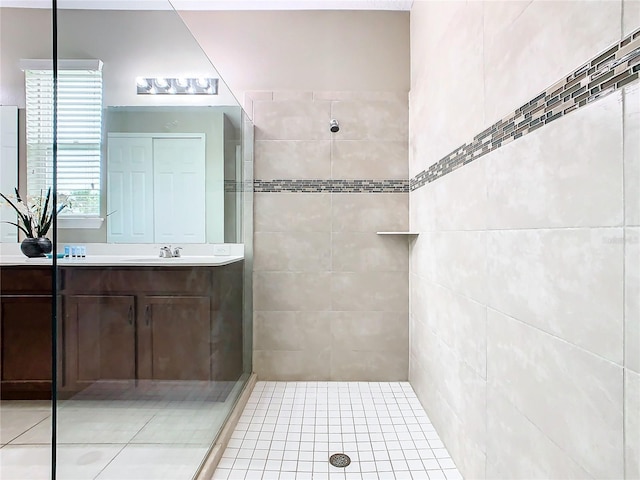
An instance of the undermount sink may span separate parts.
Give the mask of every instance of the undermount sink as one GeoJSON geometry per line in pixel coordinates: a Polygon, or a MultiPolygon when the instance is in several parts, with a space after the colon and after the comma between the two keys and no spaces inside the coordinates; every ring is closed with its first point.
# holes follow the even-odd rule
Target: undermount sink
{"type": "Polygon", "coordinates": [[[147,256],[149,257],[126,258],[122,260],[126,262],[138,263],[173,263],[188,262],[201,261],[206,259],[210,259],[210,257],[200,256],[191,256],[173,257],[167,258],[155,256],[147,256]]]}

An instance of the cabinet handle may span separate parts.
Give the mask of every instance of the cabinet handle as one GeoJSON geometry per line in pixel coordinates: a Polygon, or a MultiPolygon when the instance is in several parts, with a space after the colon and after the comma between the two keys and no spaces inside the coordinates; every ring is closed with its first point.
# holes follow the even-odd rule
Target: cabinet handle
{"type": "Polygon", "coordinates": [[[129,307],[128,316],[128,321],[129,325],[133,325],[133,306],[131,306],[129,307]]]}
{"type": "Polygon", "coordinates": [[[150,318],[151,314],[150,309],[150,305],[147,305],[145,309],[145,322],[148,327],[150,324],[150,318]]]}

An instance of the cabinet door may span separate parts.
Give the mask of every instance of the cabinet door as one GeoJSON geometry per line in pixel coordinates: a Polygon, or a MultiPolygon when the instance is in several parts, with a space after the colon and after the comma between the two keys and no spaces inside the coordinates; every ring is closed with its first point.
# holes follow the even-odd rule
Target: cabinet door
{"type": "Polygon", "coordinates": [[[158,380],[210,380],[210,374],[210,298],[202,296],[148,296],[144,298],[142,318],[139,319],[139,352],[140,378],[158,380]]]}
{"type": "Polygon", "coordinates": [[[50,398],[52,367],[52,358],[51,337],[52,333],[51,314],[51,296],[2,297],[0,305],[1,332],[2,382],[0,389],[3,398],[50,398]]]}
{"type": "Polygon", "coordinates": [[[99,380],[131,380],[135,378],[135,302],[133,296],[72,296],[65,296],[64,314],[65,330],[65,342],[64,351],[66,384],[73,389],[86,387],[99,380]]]}

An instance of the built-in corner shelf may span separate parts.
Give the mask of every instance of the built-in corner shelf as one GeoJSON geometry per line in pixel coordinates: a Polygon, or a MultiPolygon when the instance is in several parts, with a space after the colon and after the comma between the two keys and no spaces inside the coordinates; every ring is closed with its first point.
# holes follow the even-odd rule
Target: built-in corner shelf
{"type": "Polygon", "coordinates": [[[399,235],[414,236],[418,236],[420,232],[407,232],[387,231],[378,231],[380,232],[375,232],[379,235],[399,235]]]}

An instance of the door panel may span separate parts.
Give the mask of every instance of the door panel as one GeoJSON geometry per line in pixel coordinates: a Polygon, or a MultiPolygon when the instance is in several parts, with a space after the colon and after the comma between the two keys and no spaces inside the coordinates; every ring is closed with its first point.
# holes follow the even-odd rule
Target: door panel
{"type": "Polygon", "coordinates": [[[153,138],[154,175],[155,241],[161,243],[205,243],[205,144],[202,136],[192,138],[153,138]]]}
{"type": "Polygon", "coordinates": [[[117,243],[150,243],[154,242],[153,233],[153,156],[152,139],[148,137],[120,137],[109,134],[108,141],[108,155],[107,168],[108,172],[107,201],[107,212],[109,216],[107,222],[107,241],[117,243]]]}

